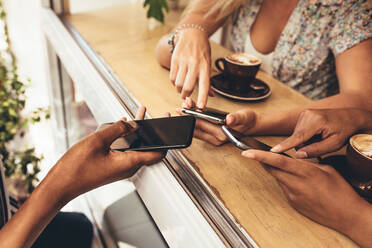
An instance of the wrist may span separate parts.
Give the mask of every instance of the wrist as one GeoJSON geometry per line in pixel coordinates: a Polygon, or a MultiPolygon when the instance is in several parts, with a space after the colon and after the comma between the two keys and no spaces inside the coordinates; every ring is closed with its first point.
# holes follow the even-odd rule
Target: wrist
{"type": "Polygon", "coordinates": [[[176,29],[169,34],[168,43],[170,51],[170,53],[173,53],[174,50],[177,43],[178,43],[179,37],[185,30],[190,30],[193,32],[197,32],[206,35],[208,38],[207,32],[202,26],[198,24],[186,23],[185,23],[176,28],[176,29]]]}
{"type": "Polygon", "coordinates": [[[357,114],[361,117],[359,118],[354,118],[357,119],[357,128],[356,132],[358,131],[371,130],[372,128],[372,112],[370,111],[358,109],[356,111],[360,112],[357,114]]]}
{"type": "Polygon", "coordinates": [[[356,201],[354,207],[351,209],[347,209],[347,215],[346,220],[342,223],[340,223],[340,227],[336,228],[336,229],[350,238],[363,247],[367,246],[372,240],[372,205],[360,198],[360,200],[356,201]],[[370,238],[368,241],[368,236],[370,238]]]}
{"type": "Polygon", "coordinates": [[[52,209],[59,209],[61,208],[70,201],[69,197],[65,194],[63,189],[64,187],[57,180],[46,177],[37,187],[32,194],[34,198],[38,199],[52,209]]]}
{"type": "Polygon", "coordinates": [[[49,202],[52,203],[55,208],[61,208],[71,200],[75,197],[73,190],[72,192],[73,187],[71,183],[69,183],[69,179],[66,173],[61,173],[60,168],[60,160],[51,170],[35,190],[37,195],[46,196],[49,202]]]}

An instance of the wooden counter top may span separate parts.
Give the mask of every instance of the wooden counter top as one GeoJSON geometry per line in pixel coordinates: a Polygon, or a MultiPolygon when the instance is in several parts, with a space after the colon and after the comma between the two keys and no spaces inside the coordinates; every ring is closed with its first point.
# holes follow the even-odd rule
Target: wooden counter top
{"type": "MultiPolygon", "coordinates": [[[[239,150],[230,145],[216,147],[195,139],[192,146],[183,152],[190,159],[197,170],[241,225],[261,247],[355,247],[354,243],[339,233],[315,223],[298,213],[289,205],[276,181],[256,162],[241,157],[239,150]]],[[[97,53],[101,55],[114,71],[129,90],[148,110],[153,117],[161,116],[165,112],[175,113],[175,108],[181,105],[182,100],[169,79],[169,72],[157,64],[154,54],[156,44],[162,35],[168,32],[175,21],[176,14],[169,14],[167,18],[167,25],[156,25],[151,28],[151,23],[146,18],[145,12],[140,4],[129,4],[97,11],[71,15],[66,17],[97,53]]],[[[250,103],[234,102],[220,96],[209,98],[208,106],[230,112],[246,107],[251,108],[258,112],[270,113],[292,108],[308,103],[310,100],[262,72],[257,77],[269,84],[272,90],[272,96],[264,102],[250,103]]],[[[230,51],[212,43],[213,60],[224,55],[230,51]]],[[[277,137],[265,137],[260,139],[271,146],[276,144],[283,138],[277,137]]],[[[192,96],[196,100],[196,93],[192,96]]]]}

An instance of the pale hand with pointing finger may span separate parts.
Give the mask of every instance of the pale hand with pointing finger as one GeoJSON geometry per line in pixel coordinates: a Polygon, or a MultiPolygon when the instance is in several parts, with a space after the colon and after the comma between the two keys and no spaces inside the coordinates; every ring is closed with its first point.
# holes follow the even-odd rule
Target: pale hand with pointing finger
{"type": "Polygon", "coordinates": [[[211,49],[207,33],[198,29],[192,28],[187,28],[178,32],[175,42],[175,48],[171,58],[170,71],[170,79],[183,99],[191,95],[197,83],[199,84],[199,89],[197,105],[200,109],[206,107],[208,95],[213,96],[213,91],[210,90],[210,79],[211,57],[211,49]]]}

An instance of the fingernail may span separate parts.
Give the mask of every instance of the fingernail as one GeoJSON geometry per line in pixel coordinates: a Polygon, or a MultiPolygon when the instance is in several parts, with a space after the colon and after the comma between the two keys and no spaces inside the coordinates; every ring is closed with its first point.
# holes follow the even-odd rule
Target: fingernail
{"type": "Polygon", "coordinates": [[[308,157],[308,154],[304,151],[297,151],[296,153],[296,157],[300,159],[303,159],[308,157]]]}
{"type": "Polygon", "coordinates": [[[281,150],[281,145],[279,144],[275,146],[269,151],[273,152],[277,152],[281,150]]]}
{"type": "Polygon", "coordinates": [[[243,150],[242,155],[248,158],[253,159],[255,158],[255,154],[249,151],[244,151],[243,150]]]}
{"type": "Polygon", "coordinates": [[[228,120],[228,124],[231,125],[234,123],[234,119],[233,115],[229,114],[226,116],[226,120],[228,120]]]}

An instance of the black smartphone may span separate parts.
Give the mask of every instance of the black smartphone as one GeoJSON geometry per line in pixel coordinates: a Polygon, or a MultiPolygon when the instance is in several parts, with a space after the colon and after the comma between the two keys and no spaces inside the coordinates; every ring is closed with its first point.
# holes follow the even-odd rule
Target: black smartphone
{"type": "Polygon", "coordinates": [[[231,143],[232,143],[238,148],[242,150],[255,149],[257,149],[266,151],[270,151],[271,147],[255,139],[250,137],[246,137],[244,138],[244,142],[240,140],[240,139],[242,135],[237,132],[233,130],[228,128],[227,126],[223,125],[222,128],[223,133],[224,133],[231,143]]]}
{"type": "MultiPolygon", "coordinates": [[[[242,142],[241,140],[242,134],[239,133],[227,127],[228,126],[223,125],[222,128],[223,133],[224,133],[231,143],[232,143],[238,148],[242,150],[254,149],[266,151],[270,151],[271,147],[251,137],[247,136],[244,137],[242,142]]],[[[285,156],[290,157],[290,156],[284,153],[280,153],[280,154],[285,156]]]]}
{"type": "MultiPolygon", "coordinates": [[[[140,151],[149,151],[173,149],[178,149],[185,148],[191,145],[195,123],[195,117],[191,116],[175,116],[177,117],[155,118],[157,119],[138,120],[134,121],[138,124],[138,129],[134,132],[124,137],[119,138],[113,142],[110,148],[114,150],[125,151],[129,150],[140,151]]],[[[100,125],[99,129],[104,128],[111,123],[100,125]]]]}
{"type": "Polygon", "coordinates": [[[228,114],[229,113],[225,112],[210,108],[202,108],[204,109],[198,108],[193,108],[189,109],[185,108],[182,108],[182,112],[189,115],[195,116],[195,117],[203,119],[215,124],[220,125],[224,125],[226,121],[226,117],[228,114]]]}

